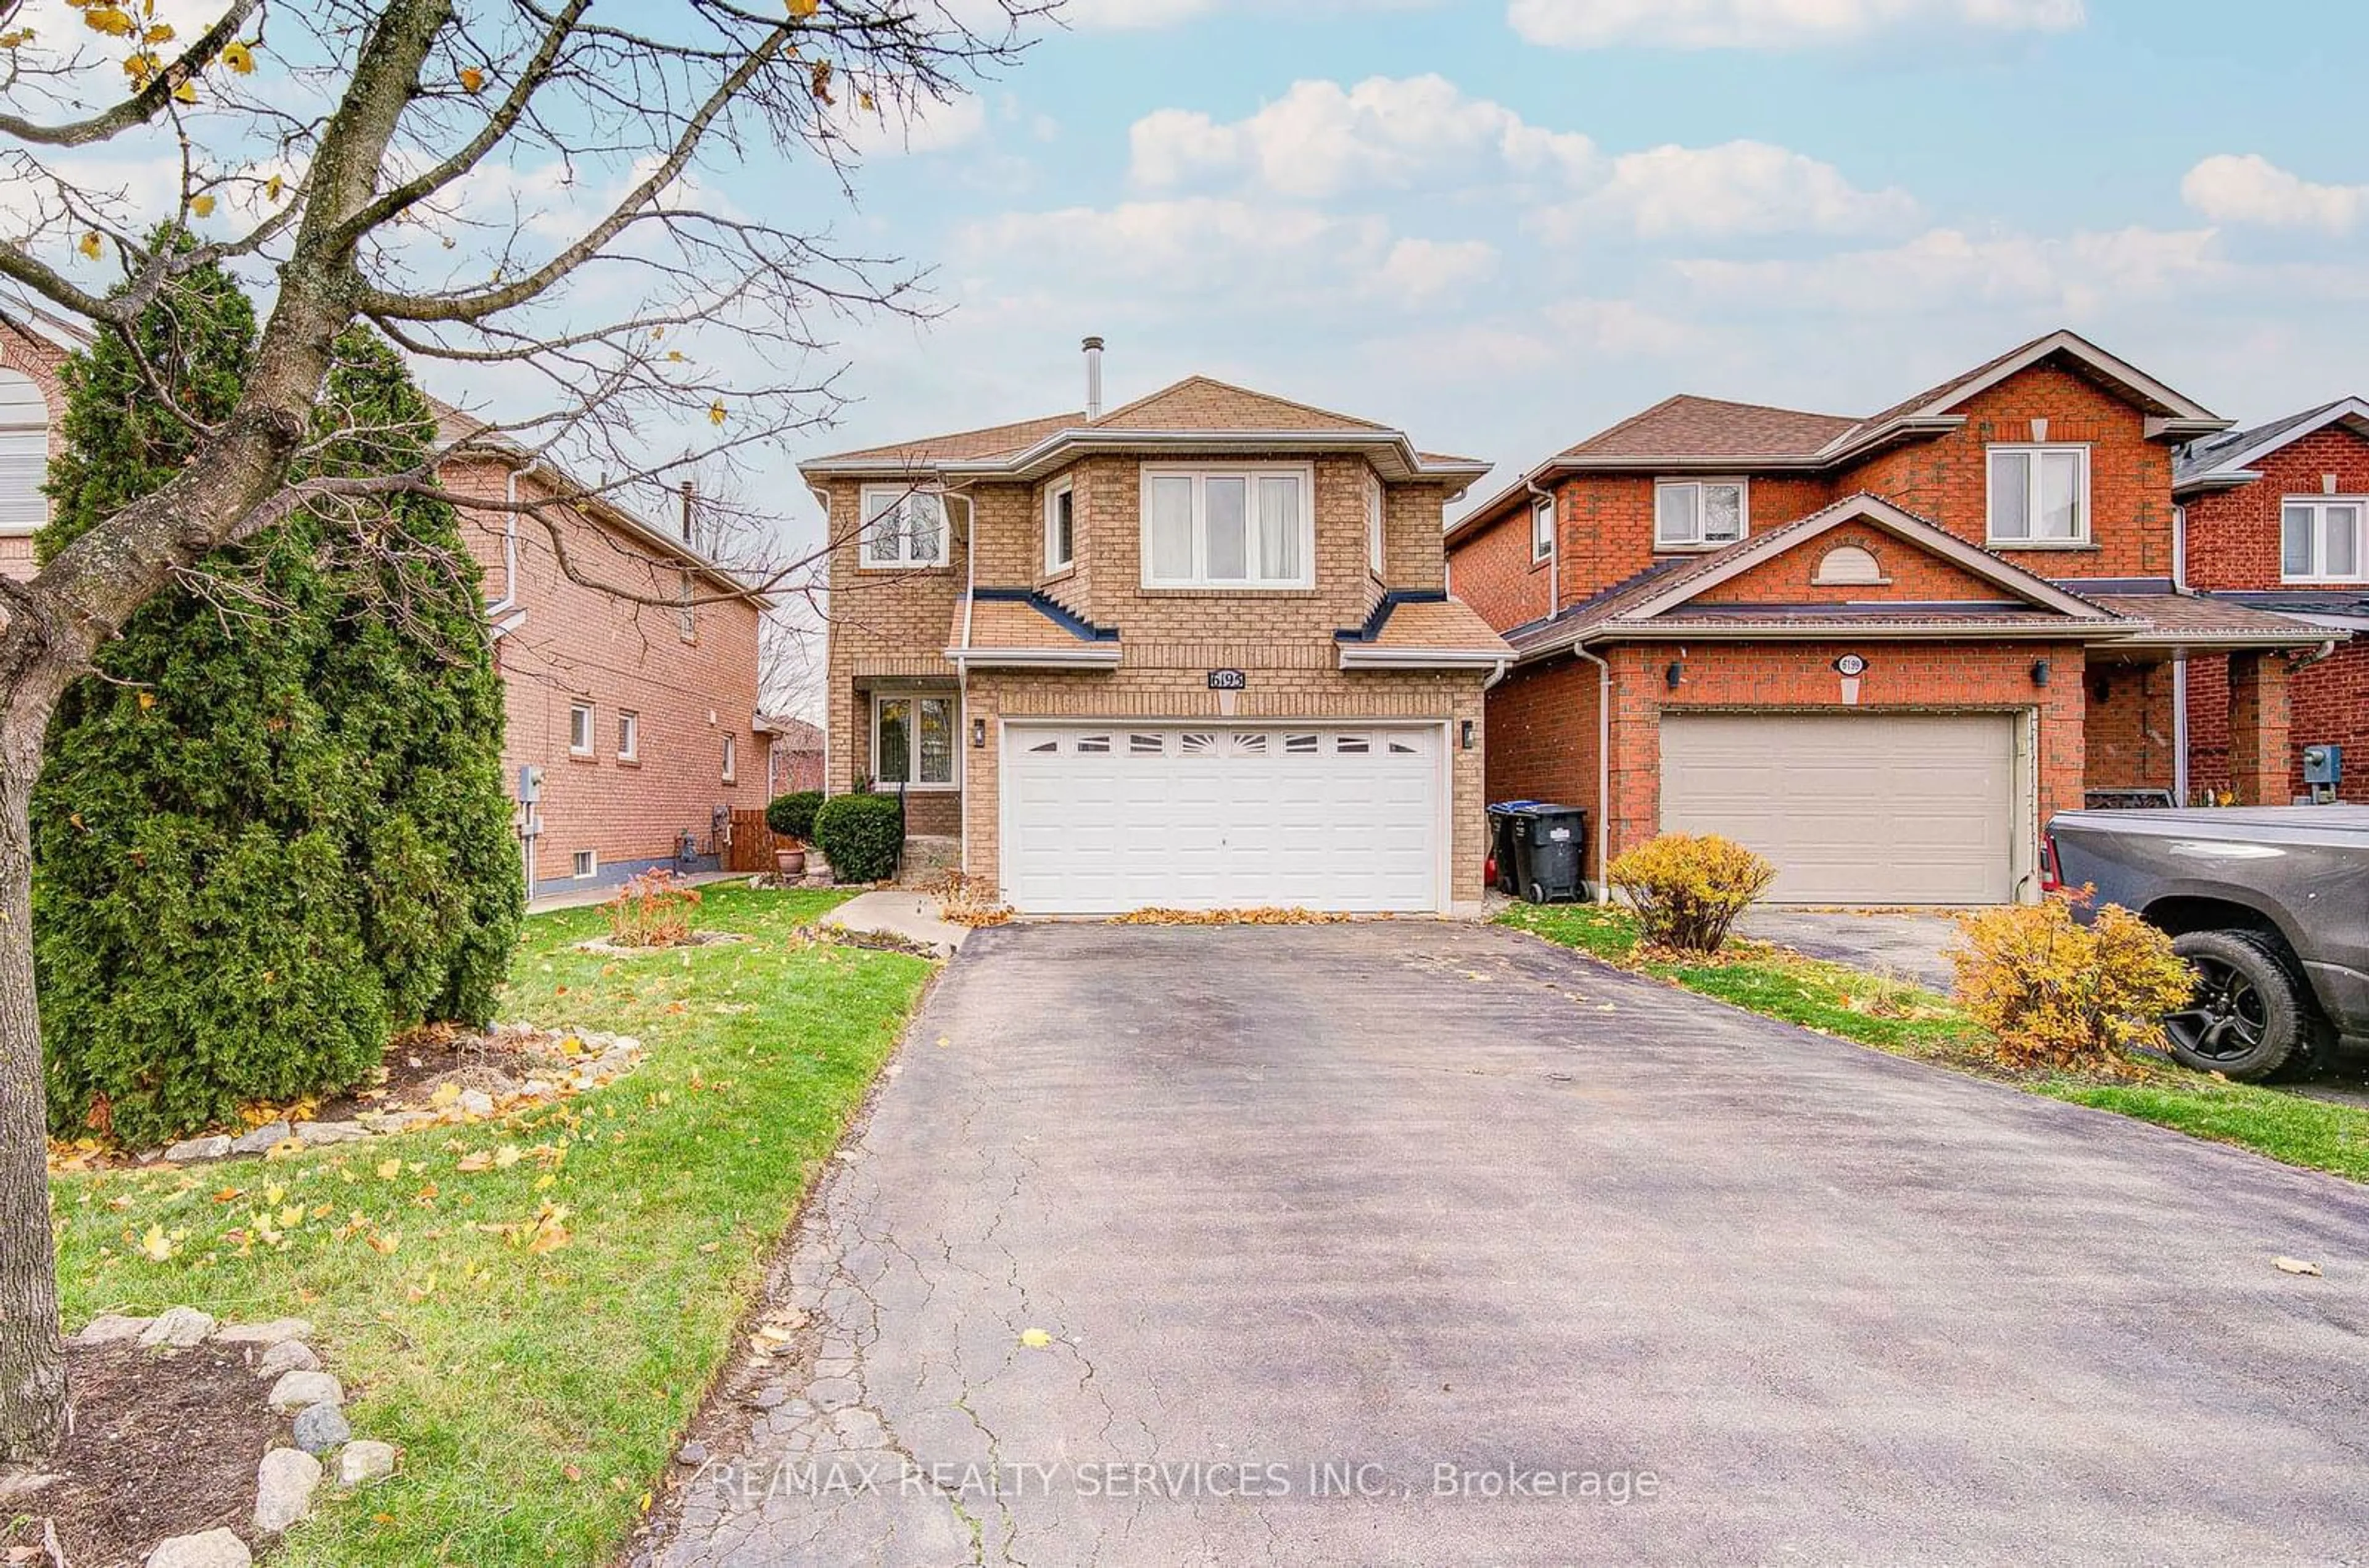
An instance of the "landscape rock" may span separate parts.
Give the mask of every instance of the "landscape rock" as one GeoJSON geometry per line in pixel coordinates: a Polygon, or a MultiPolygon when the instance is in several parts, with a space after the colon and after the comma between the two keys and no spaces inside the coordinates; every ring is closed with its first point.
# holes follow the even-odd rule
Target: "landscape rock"
{"type": "Polygon", "coordinates": [[[274,1448],[267,1453],[258,1467],[257,1500],[254,1512],[254,1528],[262,1534],[278,1536],[306,1515],[324,1470],[316,1457],[294,1448],[274,1448]]]}
{"type": "Polygon", "coordinates": [[[491,1096],[480,1090],[466,1090],[459,1095],[457,1103],[459,1109],[467,1114],[482,1117],[493,1116],[495,1108],[491,1096]]]}
{"type": "Polygon", "coordinates": [[[275,1410],[287,1413],[321,1403],[342,1406],[343,1388],[333,1375],[314,1369],[296,1369],[286,1372],[278,1379],[267,1397],[268,1403],[275,1410]]]}
{"type": "Polygon", "coordinates": [[[349,1488],[393,1475],[396,1464],[396,1451],[391,1445],[374,1440],[358,1439],[348,1443],[339,1455],[338,1472],[340,1484],[349,1488]]]}
{"type": "Polygon", "coordinates": [[[148,1347],[185,1348],[197,1345],[213,1333],[218,1325],[217,1320],[209,1314],[187,1306],[175,1306],[153,1320],[140,1335],[138,1343],[148,1347]]]}
{"type": "Polygon", "coordinates": [[[165,1150],[162,1158],[168,1162],[178,1162],[216,1160],[225,1157],[230,1152],[233,1140],[226,1135],[210,1135],[176,1143],[165,1150]]]}
{"type": "Polygon", "coordinates": [[[317,1456],[325,1454],[347,1442],[352,1436],[349,1424],[337,1406],[326,1403],[310,1406],[299,1413],[293,1424],[293,1442],[304,1452],[317,1456]]]}
{"type": "Polygon", "coordinates": [[[538,1078],[528,1080],[520,1090],[521,1094],[528,1098],[538,1099],[549,1098],[556,1093],[555,1087],[548,1081],[538,1078]]]}
{"type": "Polygon", "coordinates": [[[232,1141],[229,1152],[237,1155],[259,1155],[267,1153],[275,1146],[292,1136],[291,1125],[285,1120],[277,1120],[255,1128],[232,1141]]]}
{"type": "Polygon", "coordinates": [[[404,1110],[392,1112],[369,1112],[361,1114],[357,1119],[359,1124],[371,1132],[380,1134],[400,1132],[435,1120],[434,1113],[421,1110],[404,1110]]]}
{"type": "Polygon", "coordinates": [[[139,1339],[155,1321],[151,1318],[103,1313],[92,1320],[76,1336],[77,1344],[86,1346],[100,1345],[139,1339]]]}
{"type": "Polygon", "coordinates": [[[709,1456],[709,1451],[704,1443],[694,1439],[686,1441],[679,1448],[676,1457],[677,1462],[684,1466],[694,1467],[705,1463],[709,1456]]]}
{"type": "Polygon", "coordinates": [[[248,1568],[253,1560],[246,1544],[228,1528],[215,1528],[201,1533],[171,1538],[159,1543],[144,1560],[145,1568],[248,1568]]]}
{"type": "Polygon", "coordinates": [[[359,1121],[311,1121],[295,1124],[293,1135],[308,1147],[318,1147],[360,1141],[372,1135],[359,1121]]]}
{"type": "Polygon", "coordinates": [[[286,1340],[271,1345],[266,1349],[256,1368],[258,1376],[274,1379],[291,1371],[315,1371],[320,1369],[321,1364],[316,1355],[308,1345],[300,1340],[286,1340]]]}
{"type": "Polygon", "coordinates": [[[299,1318],[282,1318],[261,1322],[244,1324],[229,1324],[219,1327],[212,1337],[218,1342],[227,1344],[245,1344],[270,1347],[289,1341],[310,1339],[315,1331],[311,1322],[299,1318]]]}

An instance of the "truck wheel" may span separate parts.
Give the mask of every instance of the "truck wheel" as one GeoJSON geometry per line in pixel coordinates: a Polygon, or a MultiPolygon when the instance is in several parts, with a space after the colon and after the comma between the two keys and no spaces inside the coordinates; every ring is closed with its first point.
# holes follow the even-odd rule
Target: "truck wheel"
{"type": "Polygon", "coordinates": [[[2195,968],[2200,981],[2190,1004],[2163,1020],[2172,1056],[2184,1065],[2241,1082],[2259,1082],[2274,1076],[2293,1061],[2309,1059],[2310,1014],[2299,981],[2269,940],[2249,932],[2226,930],[2191,933],[2175,939],[2173,951],[2195,968]]]}

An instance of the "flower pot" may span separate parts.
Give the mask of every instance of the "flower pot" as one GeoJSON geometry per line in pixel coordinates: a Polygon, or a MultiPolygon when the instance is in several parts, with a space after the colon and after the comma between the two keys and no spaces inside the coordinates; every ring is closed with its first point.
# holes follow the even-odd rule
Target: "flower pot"
{"type": "Polygon", "coordinates": [[[791,848],[777,848],[775,852],[777,873],[785,877],[802,875],[805,868],[807,856],[804,847],[791,848]]]}

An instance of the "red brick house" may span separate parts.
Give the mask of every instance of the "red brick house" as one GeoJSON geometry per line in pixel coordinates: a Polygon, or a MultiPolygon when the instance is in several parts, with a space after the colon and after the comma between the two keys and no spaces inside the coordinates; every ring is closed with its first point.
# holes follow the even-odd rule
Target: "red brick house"
{"type": "Polygon", "coordinates": [[[817,791],[823,788],[825,743],[822,728],[805,720],[791,717],[768,715],[769,797],[789,793],[817,791]]]}
{"type": "Polygon", "coordinates": [[[1450,583],[1516,650],[1516,670],[1489,694],[1488,796],[1556,799],[1591,811],[1590,879],[1609,857],[1664,830],[1722,831],[1763,850],[1780,868],[1773,897],[1793,902],[1969,905],[2036,897],[2039,825],[2100,792],[2169,792],[2176,784],[2174,681],[2180,667],[2210,666],[2225,690],[2229,778],[2242,799],[2283,801],[2289,793],[2288,671],[2329,633],[2271,611],[2180,589],[2172,464],[2181,444],[2226,431],[2229,422],[2072,332],[2055,332],[1864,418],[1677,396],[1542,462],[1449,528],[1450,583]]]}
{"type": "MultiPolygon", "coordinates": [[[[668,531],[598,499],[555,509],[578,574],[632,598],[569,578],[545,530],[509,512],[462,512],[464,531],[484,573],[486,613],[509,711],[504,759],[514,791],[524,792],[523,769],[539,769],[539,799],[519,807],[523,873],[536,897],[607,885],[655,865],[697,871],[718,867],[722,813],[764,804],[768,761],[758,728],[758,602],[717,597],[741,589],[727,569],[668,531]]],[[[0,574],[32,574],[32,535],[48,518],[44,480],[51,431],[64,407],[55,367],[89,339],[85,327],[20,305],[0,305],[0,574]]],[[[449,490],[500,502],[554,498],[580,488],[522,454],[513,462],[483,459],[449,464],[442,477],[449,490]]]]}
{"type": "MultiPolygon", "coordinates": [[[[2288,614],[2340,637],[2369,633],[2369,402],[2353,396],[2275,421],[2192,443],[2180,453],[2173,480],[2185,541],[2184,586],[2218,600],[2288,614]]],[[[2333,743],[2343,747],[2345,769],[2339,797],[2369,803],[2369,641],[2336,645],[2295,671],[2292,679],[2291,794],[2306,794],[2300,759],[2305,745],[2333,743]]],[[[2192,669],[2183,686],[2187,772],[2180,785],[2183,799],[2231,790],[2224,672],[2210,663],[2192,669]]]]}

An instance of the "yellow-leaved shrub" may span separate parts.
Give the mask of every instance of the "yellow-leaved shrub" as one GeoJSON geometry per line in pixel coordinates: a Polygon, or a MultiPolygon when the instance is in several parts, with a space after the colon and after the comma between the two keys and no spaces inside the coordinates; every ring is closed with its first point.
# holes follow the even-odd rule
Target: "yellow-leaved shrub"
{"type": "Polygon", "coordinates": [[[1629,898],[1638,914],[1646,944],[1680,952],[1713,954],[1724,944],[1736,919],[1766,892],[1777,874],[1770,863],[1739,843],[1720,836],[1665,833],[1620,855],[1608,868],[1608,881],[1629,898]]]}
{"type": "Polygon", "coordinates": [[[2086,925],[2075,918],[2075,905],[2089,897],[2087,889],[2033,905],[1988,909],[1960,918],[1963,945],[1950,951],[1957,974],[1958,997],[1966,1013],[1995,1035],[2001,1061],[2019,1068],[2067,1069],[2116,1075],[2128,1070],[2127,1051],[2163,1047],[2162,1016],[2185,1003],[2193,992],[2194,974],[2174,952],[2171,938],[2126,909],[2109,904],[2086,925]]]}

